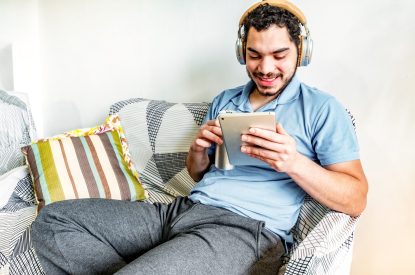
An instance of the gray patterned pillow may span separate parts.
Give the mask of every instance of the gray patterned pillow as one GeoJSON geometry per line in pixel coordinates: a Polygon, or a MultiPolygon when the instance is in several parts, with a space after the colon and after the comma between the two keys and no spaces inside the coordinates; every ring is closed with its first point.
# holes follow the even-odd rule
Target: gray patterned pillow
{"type": "Polygon", "coordinates": [[[20,150],[20,147],[28,144],[35,138],[35,133],[34,124],[28,106],[19,98],[4,91],[0,90],[0,156],[1,154],[0,163],[0,175],[1,175],[15,168],[24,164],[24,157],[20,150]]]}
{"type": "Polygon", "coordinates": [[[118,114],[124,131],[134,165],[140,174],[140,180],[149,193],[149,202],[170,202],[177,196],[186,196],[195,184],[189,175],[185,166],[185,161],[189,147],[209,108],[209,103],[173,103],[139,98],[135,98],[114,103],[110,109],[110,114],[118,114]]]}

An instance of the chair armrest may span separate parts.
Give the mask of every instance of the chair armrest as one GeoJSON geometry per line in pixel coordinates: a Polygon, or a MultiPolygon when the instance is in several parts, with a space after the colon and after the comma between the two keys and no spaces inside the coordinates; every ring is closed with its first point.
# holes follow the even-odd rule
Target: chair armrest
{"type": "Polygon", "coordinates": [[[279,274],[317,274],[322,272],[329,273],[337,269],[343,268],[342,265],[346,264],[350,265],[349,259],[351,251],[355,230],[359,217],[354,218],[342,213],[331,210],[317,202],[309,196],[307,196],[300,212],[299,218],[296,225],[293,230],[294,242],[293,246],[284,260],[284,265],[280,270],[279,274]]]}

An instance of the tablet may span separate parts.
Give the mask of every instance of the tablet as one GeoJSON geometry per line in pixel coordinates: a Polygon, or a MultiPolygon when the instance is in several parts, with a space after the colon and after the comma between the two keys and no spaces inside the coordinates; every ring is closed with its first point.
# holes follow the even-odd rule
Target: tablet
{"type": "Polygon", "coordinates": [[[218,117],[222,132],[224,142],[230,163],[235,166],[240,165],[248,165],[263,166],[267,165],[265,162],[249,156],[240,150],[242,144],[241,135],[248,132],[250,127],[255,127],[275,131],[276,125],[275,112],[255,112],[253,113],[220,113],[218,117]]]}

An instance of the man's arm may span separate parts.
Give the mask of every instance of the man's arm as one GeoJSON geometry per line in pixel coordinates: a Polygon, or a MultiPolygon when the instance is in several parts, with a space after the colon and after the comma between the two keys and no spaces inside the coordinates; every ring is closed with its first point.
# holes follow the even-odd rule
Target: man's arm
{"type": "Polygon", "coordinates": [[[190,175],[195,181],[199,181],[207,170],[210,164],[210,160],[208,155],[207,150],[213,143],[219,144],[219,145],[223,143],[221,129],[218,120],[208,120],[207,123],[201,126],[195,138],[190,147],[188,155],[186,161],[186,165],[190,175]]]}
{"type": "Polygon", "coordinates": [[[330,165],[323,167],[317,164],[300,153],[296,149],[296,144],[294,139],[286,133],[281,124],[277,124],[276,132],[259,129],[251,129],[249,135],[242,135],[242,140],[255,146],[244,146],[240,149],[251,156],[262,160],[266,162],[274,169],[279,172],[285,172],[306,192],[316,200],[330,208],[343,213],[353,216],[358,216],[365,210],[368,188],[368,184],[359,159],[330,165]]]}

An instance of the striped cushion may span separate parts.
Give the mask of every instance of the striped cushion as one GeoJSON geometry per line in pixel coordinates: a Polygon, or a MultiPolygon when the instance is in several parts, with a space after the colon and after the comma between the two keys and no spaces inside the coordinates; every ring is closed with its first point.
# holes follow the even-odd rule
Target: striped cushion
{"type": "Polygon", "coordinates": [[[37,143],[21,148],[28,162],[35,187],[35,191],[39,205],[39,209],[45,205],[57,201],[81,198],[104,198],[126,200],[142,200],[148,198],[139,181],[123,157],[123,152],[119,133],[115,128],[101,133],[82,136],[66,136],[37,141],[37,143]]]}

